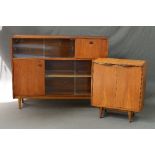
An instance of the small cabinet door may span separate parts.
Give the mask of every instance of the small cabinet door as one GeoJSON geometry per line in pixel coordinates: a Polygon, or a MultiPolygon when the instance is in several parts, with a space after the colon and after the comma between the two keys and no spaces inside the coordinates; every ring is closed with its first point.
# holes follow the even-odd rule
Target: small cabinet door
{"type": "Polygon", "coordinates": [[[75,57],[78,58],[89,58],[91,59],[103,57],[107,57],[108,51],[108,41],[105,39],[76,39],[75,42],[75,57]]]}
{"type": "Polygon", "coordinates": [[[13,88],[14,96],[34,96],[45,95],[45,71],[44,60],[36,59],[15,59],[17,60],[13,60],[13,88]]]}
{"type": "Polygon", "coordinates": [[[93,69],[92,87],[92,104],[93,106],[102,107],[113,108],[115,107],[115,103],[116,85],[116,68],[115,66],[111,67],[112,66],[96,64],[94,62],[93,69]]]}
{"type": "Polygon", "coordinates": [[[140,98],[141,100],[141,89],[142,81],[141,79],[142,71],[141,67],[130,66],[123,67],[125,66],[118,66],[117,69],[117,83],[116,100],[116,107],[123,109],[137,112],[140,111],[141,105],[140,98]]]}

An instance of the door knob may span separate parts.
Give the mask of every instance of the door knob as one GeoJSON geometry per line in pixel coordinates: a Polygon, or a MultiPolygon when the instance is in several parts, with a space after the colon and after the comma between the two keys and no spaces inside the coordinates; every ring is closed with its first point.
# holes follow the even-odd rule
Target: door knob
{"type": "Polygon", "coordinates": [[[38,64],[38,67],[42,67],[42,64],[38,64]]]}
{"type": "Polygon", "coordinates": [[[93,44],[93,41],[90,41],[89,44],[93,44]]]}

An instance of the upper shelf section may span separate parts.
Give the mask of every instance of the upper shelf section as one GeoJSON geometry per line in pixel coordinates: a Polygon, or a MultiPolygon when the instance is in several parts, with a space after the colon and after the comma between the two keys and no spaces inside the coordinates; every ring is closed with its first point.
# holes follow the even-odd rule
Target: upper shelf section
{"type": "Polygon", "coordinates": [[[102,37],[91,37],[83,36],[79,37],[75,36],[53,36],[23,35],[17,35],[12,38],[12,46],[13,58],[66,58],[93,59],[103,57],[107,57],[108,53],[108,41],[106,38],[102,37]]]}
{"type": "Polygon", "coordinates": [[[55,58],[62,57],[74,57],[75,45],[75,44],[74,40],[66,39],[33,39],[23,38],[21,39],[13,39],[13,55],[15,58],[26,57],[57,57],[55,58]]]}

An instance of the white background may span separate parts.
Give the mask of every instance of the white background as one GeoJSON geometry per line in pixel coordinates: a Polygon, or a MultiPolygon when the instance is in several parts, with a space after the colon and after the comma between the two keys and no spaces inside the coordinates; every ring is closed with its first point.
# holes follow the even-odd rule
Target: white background
{"type": "MultiPolygon", "coordinates": [[[[0,0],[0,25],[3,26],[33,26],[83,26],[155,26],[155,17],[154,0],[149,0],[146,1],[142,0],[81,0],[46,0],[42,1],[36,0],[27,0],[23,1],[19,0],[0,0]]],[[[154,148],[155,130],[107,130],[102,130],[0,130],[0,155],[32,155],[46,155],[65,154],[69,155],[106,154],[120,154],[118,155],[125,154],[125,155],[132,154],[146,154],[150,155],[155,153],[154,148]]]]}

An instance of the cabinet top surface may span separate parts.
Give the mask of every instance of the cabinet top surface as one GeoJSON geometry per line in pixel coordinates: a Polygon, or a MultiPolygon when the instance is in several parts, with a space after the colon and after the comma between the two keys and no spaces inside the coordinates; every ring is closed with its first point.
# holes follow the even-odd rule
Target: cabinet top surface
{"type": "Polygon", "coordinates": [[[145,65],[146,61],[142,60],[136,60],[126,59],[122,59],[108,58],[99,58],[95,60],[92,62],[99,64],[104,64],[102,65],[106,64],[117,65],[121,65],[136,66],[141,66],[145,65]]]}
{"type": "Polygon", "coordinates": [[[51,38],[56,39],[74,39],[78,38],[89,39],[93,38],[96,39],[108,39],[106,37],[102,36],[88,36],[80,35],[76,36],[70,35],[71,36],[65,35],[13,35],[12,39],[13,38],[21,38],[25,39],[23,38],[27,39],[25,38],[34,39],[43,39],[41,38],[46,39],[51,39],[49,38],[53,39],[51,38]]]}

